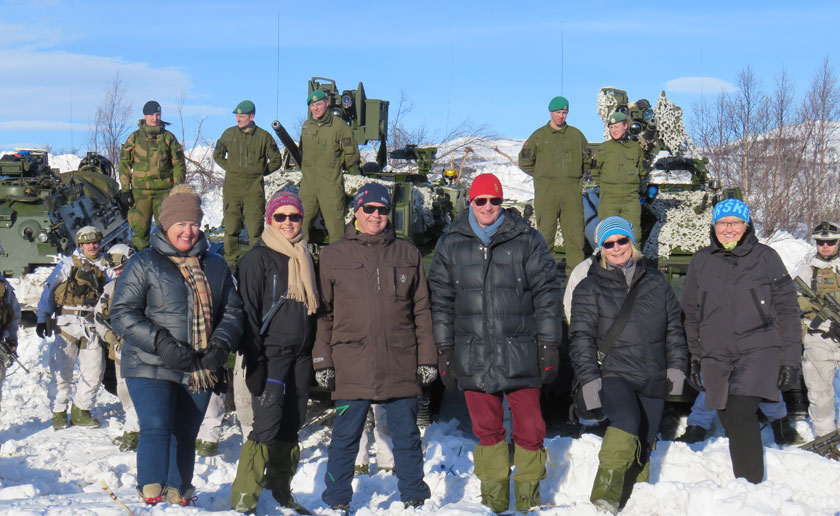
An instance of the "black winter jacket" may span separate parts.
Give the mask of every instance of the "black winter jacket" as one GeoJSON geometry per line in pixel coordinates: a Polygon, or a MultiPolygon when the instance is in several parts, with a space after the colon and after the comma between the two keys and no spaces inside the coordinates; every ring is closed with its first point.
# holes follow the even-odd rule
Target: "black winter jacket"
{"type": "Polygon", "coordinates": [[[682,305],[685,315],[685,326],[689,349],[693,357],[701,358],[707,407],[725,409],[728,394],[761,397],[770,400],[778,400],[777,380],[781,364],[799,367],[802,352],[798,302],[794,285],[781,259],[773,249],[758,242],[751,225],[738,245],[730,251],[724,250],[712,232],[712,244],[696,253],[690,262],[683,294],[682,305]]]}
{"type": "Polygon", "coordinates": [[[603,269],[597,259],[591,266],[587,277],[580,282],[574,291],[570,327],[570,358],[577,376],[583,385],[600,377],[618,377],[629,383],[637,393],[648,397],[665,398],[668,392],[666,369],[676,369],[687,373],[688,355],[682,322],[680,306],[669,284],[661,273],[642,259],[635,265],[632,285],[639,290],[626,324],[599,368],[596,356],[596,351],[617,318],[629,290],[623,270],[617,269],[603,269]]]}
{"type": "Polygon", "coordinates": [[[245,254],[239,262],[238,271],[239,293],[242,299],[245,317],[244,336],[241,343],[240,351],[248,361],[256,361],[259,357],[278,355],[281,347],[296,347],[299,353],[310,354],[314,338],[314,317],[307,316],[305,304],[292,300],[286,300],[277,311],[263,336],[259,335],[263,317],[277,300],[287,292],[288,284],[288,257],[269,248],[263,241],[259,240],[256,245],[245,254]]]}
{"type": "Polygon", "coordinates": [[[182,343],[190,343],[193,292],[182,276],[178,268],[168,257],[173,255],[186,256],[198,256],[212,292],[213,326],[209,338],[221,340],[231,352],[236,349],[242,334],[242,302],[236,291],[231,273],[224,259],[219,255],[208,251],[208,243],[203,233],[189,252],[181,253],[172,246],[160,228],[156,228],[151,237],[151,246],[132,257],[117,280],[111,307],[111,321],[114,331],[124,342],[122,350],[121,373],[123,377],[139,377],[165,380],[188,385],[190,372],[165,367],[155,349],[156,334],[163,329],[169,331],[173,338],[182,343]]]}
{"type": "Polygon", "coordinates": [[[483,245],[470,226],[468,213],[449,225],[438,242],[430,270],[430,283],[435,341],[438,349],[454,345],[457,383],[461,389],[489,392],[541,387],[538,357],[538,342],[562,343],[562,293],[555,263],[542,236],[518,215],[505,210],[505,218],[488,245],[483,245]]]}

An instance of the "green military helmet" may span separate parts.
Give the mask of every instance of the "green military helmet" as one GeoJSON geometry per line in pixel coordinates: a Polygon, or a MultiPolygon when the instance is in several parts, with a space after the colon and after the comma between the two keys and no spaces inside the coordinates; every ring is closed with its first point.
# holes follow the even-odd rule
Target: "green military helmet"
{"type": "Polygon", "coordinates": [[[569,111],[569,101],[565,97],[561,96],[555,96],[550,102],[548,108],[549,111],[557,111],[564,110],[569,111]]]}
{"type": "Polygon", "coordinates": [[[312,92],[307,99],[307,103],[308,105],[315,102],[322,100],[326,98],[326,94],[322,89],[317,89],[312,92]]]}
{"type": "Polygon", "coordinates": [[[233,112],[235,114],[255,114],[255,105],[252,101],[248,100],[242,100],[236,107],[233,112]]]}
{"type": "Polygon", "coordinates": [[[611,125],[622,122],[627,120],[627,116],[623,113],[619,111],[618,111],[609,116],[608,125],[611,125]]]}
{"type": "Polygon", "coordinates": [[[96,227],[91,225],[92,226],[85,226],[81,228],[76,232],[75,237],[75,244],[78,245],[85,243],[101,242],[103,236],[100,230],[96,227]]]}
{"type": "Polygon", "coordinates": [[[110,268],[114,270],[122,268],[128,260],[134,253],[134,250],[129,246],[125,244],[116,244],[108,249],[105,260],[106,265],[110,268]]]}

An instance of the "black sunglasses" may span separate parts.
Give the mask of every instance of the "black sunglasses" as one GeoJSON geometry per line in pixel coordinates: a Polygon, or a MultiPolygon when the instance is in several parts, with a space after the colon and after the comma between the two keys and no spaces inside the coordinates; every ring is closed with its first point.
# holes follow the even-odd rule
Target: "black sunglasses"
{"type": "Polygon", "coordinates": [[[816,239],[816,245],[819,246],[833,246],[837,244],[838,240],[834,239],[830,240],[822,239],[816,239]]]}
{"type": "Polygon", "coordinates": [[[302,214],[291,214],[275,213],[273,216],[274,221],[278,223],[283,223],[288,219],[294,223],[298,223],[302,221],[302,214]]]}
{"type": "Polygon", "coordinates": [[[367,214],[372,214],[378,211],[379,215],[387,216],[390,212],[390,207],[381,206],[367,205],[363,205],[362,208],[363,212],[367,214]]]}
{"type": "Polygon", "coordinates": [[[491,198],[477,198],[473,200],[476,206],[484,206],[489,199],[490,204],[494,206],[498,206],[502,204],[502,199],[497,197],[491,198]]]}
{"type": "Polygon", "coordinates": [[[628,244],[630,241],[630,237],[623,237],[614,241],[606,242],[602,243],[602,248],[607,249],[612,249],[615,245],[619,245],[623,246],[628,244]]]}

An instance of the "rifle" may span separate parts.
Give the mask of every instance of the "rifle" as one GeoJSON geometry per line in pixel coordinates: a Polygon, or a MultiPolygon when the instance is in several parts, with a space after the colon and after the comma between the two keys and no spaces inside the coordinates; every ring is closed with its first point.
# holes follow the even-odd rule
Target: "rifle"
{"type": "Polygon", "coordinates": [[[838,451],[838,444],[840,444],[840,431],[836,430],[832,432],[816,439],[801,446],[800,449],[811,451],[820,455],[836,461],[840,461],[840,451],[838,451]]]}
{"type": "Polygon", "coordinates": [[[4,337],[0,342],[0,360],[6,369],[16,362],[28,375],[30,371],[21,363],[14,347],[8,342],[8,338],[4,337]]]}
{"type": "Polygon", "coordinates": [[[794,280],[801,294],[809,299],[817,309],[818,314],[811,326],[812,328],[816,328],[824,321],[831,321],[833,328],[824,334],[840,344],[840,335],[833,329],[840,326],[840,303],[832,295],[819,295],[811,289],[809,285],[799,277],[794,280]]]}

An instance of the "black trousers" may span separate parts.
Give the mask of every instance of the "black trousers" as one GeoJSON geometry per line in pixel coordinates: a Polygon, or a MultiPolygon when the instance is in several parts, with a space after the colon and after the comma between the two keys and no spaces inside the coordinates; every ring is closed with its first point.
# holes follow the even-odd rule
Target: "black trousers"
{"type": "Polygon", "coordinates": [[[646,461],[659,429],[664,407],[665,400],[660,398],[653,398],[636,393],[630,385],[623,379],[612,377],[604,377],[602,381],[602,398],[603,410],[610,422],[610,425],[638,437],[642,445],[642,463],[646,461]]]}
{"type": "Polygon", "coordinates": [[[305,419],[312,371],[312,357],[309,351],[300,353],[297,347],[288,346],[279,348],[269,348],[266,353],[267,359],[268,376],[263,393],[258,397],[252,396],[252,404],[254,416],[253,428],[248,438],[256,442],[269,445],[279,442],[298,443],[298,430],[305,419]]]}
{"type": "Polygon", "coordinates": [[[728,437],[730,454],[733,466],[733,472],[736,478],[744,478],[755,485],[763,481],[764,469],[763,448],[757,414],[758,406],[762,399],[758,397],[731,395],[727,399],[726,408],[718,411],[719,416],[728,437]]]}

